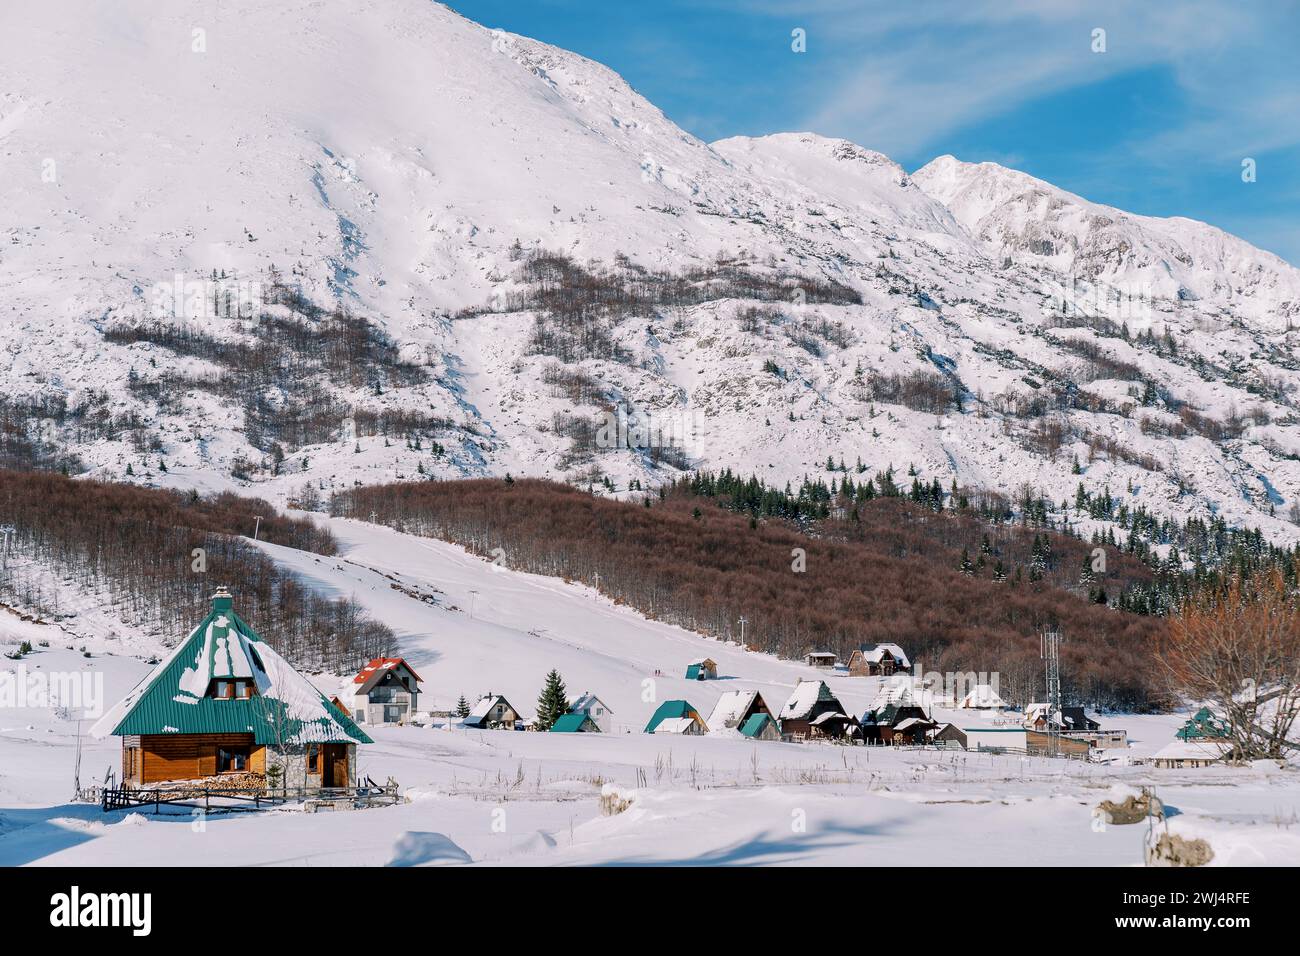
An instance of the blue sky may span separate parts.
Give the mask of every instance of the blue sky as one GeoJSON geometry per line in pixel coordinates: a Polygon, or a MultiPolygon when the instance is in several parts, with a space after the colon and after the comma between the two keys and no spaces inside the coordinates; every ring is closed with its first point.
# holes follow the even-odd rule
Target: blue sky
{"type": "Polygon", "coordinates": [[[680,126],[705,139],[803,129],[843,137],[889,155],[910,170],[945,152],[967,161],[992,161],[1015,167],[1096,201],[1151,215],[1181,215],[1208,221],[1300,265],[1300,3],[1295,0],[1132,2],[1041,0],[804,0],[665,0],[631,3],[603,0],[451,0],[451,6],[471,19],[568,48],[611,66],[680,126]],[[792,52],[791,32],[805,30],[807,52],[792,52]],[[1242,160],[1255,160],[1256,182],[1242,182],[1242,160]],[[1105,30],[1105,52],[1093,52],[1096,29],[1105,30]]]}

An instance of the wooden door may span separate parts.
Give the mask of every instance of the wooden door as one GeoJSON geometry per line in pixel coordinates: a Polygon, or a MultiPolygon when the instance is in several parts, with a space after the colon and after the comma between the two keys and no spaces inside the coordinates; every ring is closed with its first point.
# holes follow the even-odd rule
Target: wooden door
{"type": "Polygon", "coordinates": [[[329,787],[345,788],[349,786],[349,771],[346,745],[338,744],[325,744],[322,749],[323,772],[322,777],[322,785],[329,787]]]}

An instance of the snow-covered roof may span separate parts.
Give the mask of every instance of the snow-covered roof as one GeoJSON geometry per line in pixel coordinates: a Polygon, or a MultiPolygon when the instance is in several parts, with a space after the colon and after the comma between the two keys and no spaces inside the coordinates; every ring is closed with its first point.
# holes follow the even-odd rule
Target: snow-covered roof
{"type": "Polygon", "coordinates": [[[870,706],[869,710],[878,711],[892,704],[897,705],[915,704],[921,706],[929,706],[929,699],[933,695],[924,688],[920,679],[909,674],[895,674],[883,680],[870,706]]]}
{"type": "Polygon", "coordinates": [[[688,662],[688,666],[698,665],[702,666],[706,665],[716,667],[716,662],[709,658],[706,657],[693,660],[688,662]]]}
{"type": "Polygon", "coordinates": [[[231,595],[222,589],[214,595],[212,611],[129,695],[105,713],[89,732],[97,737],[168,733],[183,734],[252,733],[257,744],[353,742],[370,743],[370,738],[233,612],[231,595]],[[245,680],[251,683],[251,696],[219,699],[208,693],[214,681],[245,680]]]}
{"type": "Polygon", "coordinates": [[[679,718],[666,718],[660,721],[653,731],[655,733],[675,733],[677,734],[688,733],[697,722],[693,718],[687,717],[681,717],[679,718]]]}
{"type": "Polygon", "coordinates": [[[471,710],[468,720],[485,718],[499,700],[505,707],[511,707],[503,696],[494,694],[482,697],[471,710]]]}
{"type": "Polygon", "coordinates": [[[569,713],[587,713],[598,705],[604,709],[607,713],[612,714],[612,709],[595,695],[590,693],[585,692],[570,704],[569,713]]]}
{"type": "Polygon", "coordinates": [[[1007,704],[990,684],[979,684],[972,688],[959,704],[960,708],[1007,708],[1007,704]]]}
{"type": "Polygon", "coordinates": [[[1226,755],[1228,747],[1208,740],[1200,739],[1198,740],[1176,740],[1168,744],[1153,755],[1152,759],[1156,760],[1171,759],[1196,759],[1216,761],[1226,755]]]}
{"type": "Polygon", "coordinates": [[[800,719],[807,717],[819,701],[829,701],[838,702],[824,681],[816,680],[800,680],[779,714],[781,720],[800,719]]]}
{"type": "Polygon", "coordinates": [[[849,719],[847,715],[836,711],[828,711],[813,719],[810,723],[815,726],[831,721],[840,720],[845,720],[849,719]]]}
{"type": "Polygon", "coordinates": [[[922,718],[912,717],[904,719],[894,726],[894,731],[906,730],[917,725],[932,726],[937,726],[934,721],[922,718]]]}
{"type": "Polygon", "coordinates": [[[720,697],[707,721],[712,733],[719,733],[739,723],[743,718],[758,695],[758,691],[748,690],[725,691],[720,697]]]}
{"type": "Polygon", "coordinates": [[[906,667],[911,667],[910,661],[901,647],[895,643],[886,642],[873,645],[863,645],[858,648],[865,660],[872,663],[880,663],[886,651],[896,660],[906,667]]]}

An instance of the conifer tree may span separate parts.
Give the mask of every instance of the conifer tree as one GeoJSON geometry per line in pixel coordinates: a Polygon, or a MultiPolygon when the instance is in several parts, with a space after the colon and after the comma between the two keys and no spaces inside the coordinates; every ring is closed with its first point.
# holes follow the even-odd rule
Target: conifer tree
{"type": "Polygon", "coordinates": [[[464,719],[470,716],[471,709],[466,698],[462,694],[458,699],[455,712],[455,716],[460,719],[464,719]]]}
{"type": "Polygon", "coordinates": [[[543,689],[539,697],[535,725],[540,731],[549,731],[558,718],[568,711],[569,704],[564,683],[557,670],[552,669],[547,676],[543,689]]]}

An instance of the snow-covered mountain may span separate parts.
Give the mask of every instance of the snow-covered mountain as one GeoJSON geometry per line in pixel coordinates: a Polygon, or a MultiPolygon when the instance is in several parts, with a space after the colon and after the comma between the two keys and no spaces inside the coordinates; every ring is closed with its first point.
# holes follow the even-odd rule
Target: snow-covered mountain
{"type": "MultiPolygon", "coordinates": [[[[680,129],[609,69],[561,49],[477,25],[428,0],[309,0],[95,4],[55,0],[38,8],[9,4],[0,15],[0,362],[5,399],[31,441],[72,450],[94,474],[214,488],[249,484],[274,497],[399,477],[519,473],[654,483],[672,472],[633,450],[588,449],[572,424],[625,405],[654,429],[687,435],[691,463],[755,471],[776,484],[824,469],[827,457],[1013,493],[1025,483],[1069,499],[1079,481],[1167,515],[1218,514],[1282,537],[1296,534],[1285,514],[1300,497],[1293,318],[1300,310],[1300,271],[1203,223],[1138,217],[1096,205],[1011,170],[941,158],[911,176],[888,158],[852,143],[800,132],[706,144],[680,129]],[[536,252],[563,254],[613,282],[632,283],[655,271],[691,276],[697,290],[723,272],[766,282],[719,284],[717,294],[640,305],[599,318],[603,347],[567,355],[540,343],[525,265],[536,252]],[[210,305],[265,293],[273,268],[306,299],[327,309],[337,303],[385,332],[395,347],[381,370],[350,376],[255,322],[210,305]],[[193,336],[184,344],[122,331],[163,313],[193,336]],[[376,435],[356,422],[399,409],[420,419],[420,440],[398,427],[376,435]],[[326,420],[269,438],[267,422],[326,420]],[[819,282],[850,290],[852,298],[804,294],[819,282]],[[245,354],[259,355],[259,376],[238,367],[245,354]],[[936,382],[961,404],[933,400],[936,382]],[[210,342],[262,349],[234,353],[210,342]]],[[[282,322],[300,321],[282,299],[265,311],[282,322]]]]}
{"type": "Polygon", "coordinates": [[[1198,300],[1210,316],[1217,309],[1224,320],[1244,319],[1263,331],[1281,332],[1300,315],[1300,272],[1278,258],[1212,226],[1182,217],[1164,219],[1137,215],[1089,201],[1029,175],[991,163],[964,163],[946,154],[917,171],[914,178],[927,193],[943,203],[991,256],[1039,266],[1089,282],[1100,281],[1115,287],[1130,286],[1160,300],[1198,300]]]}

